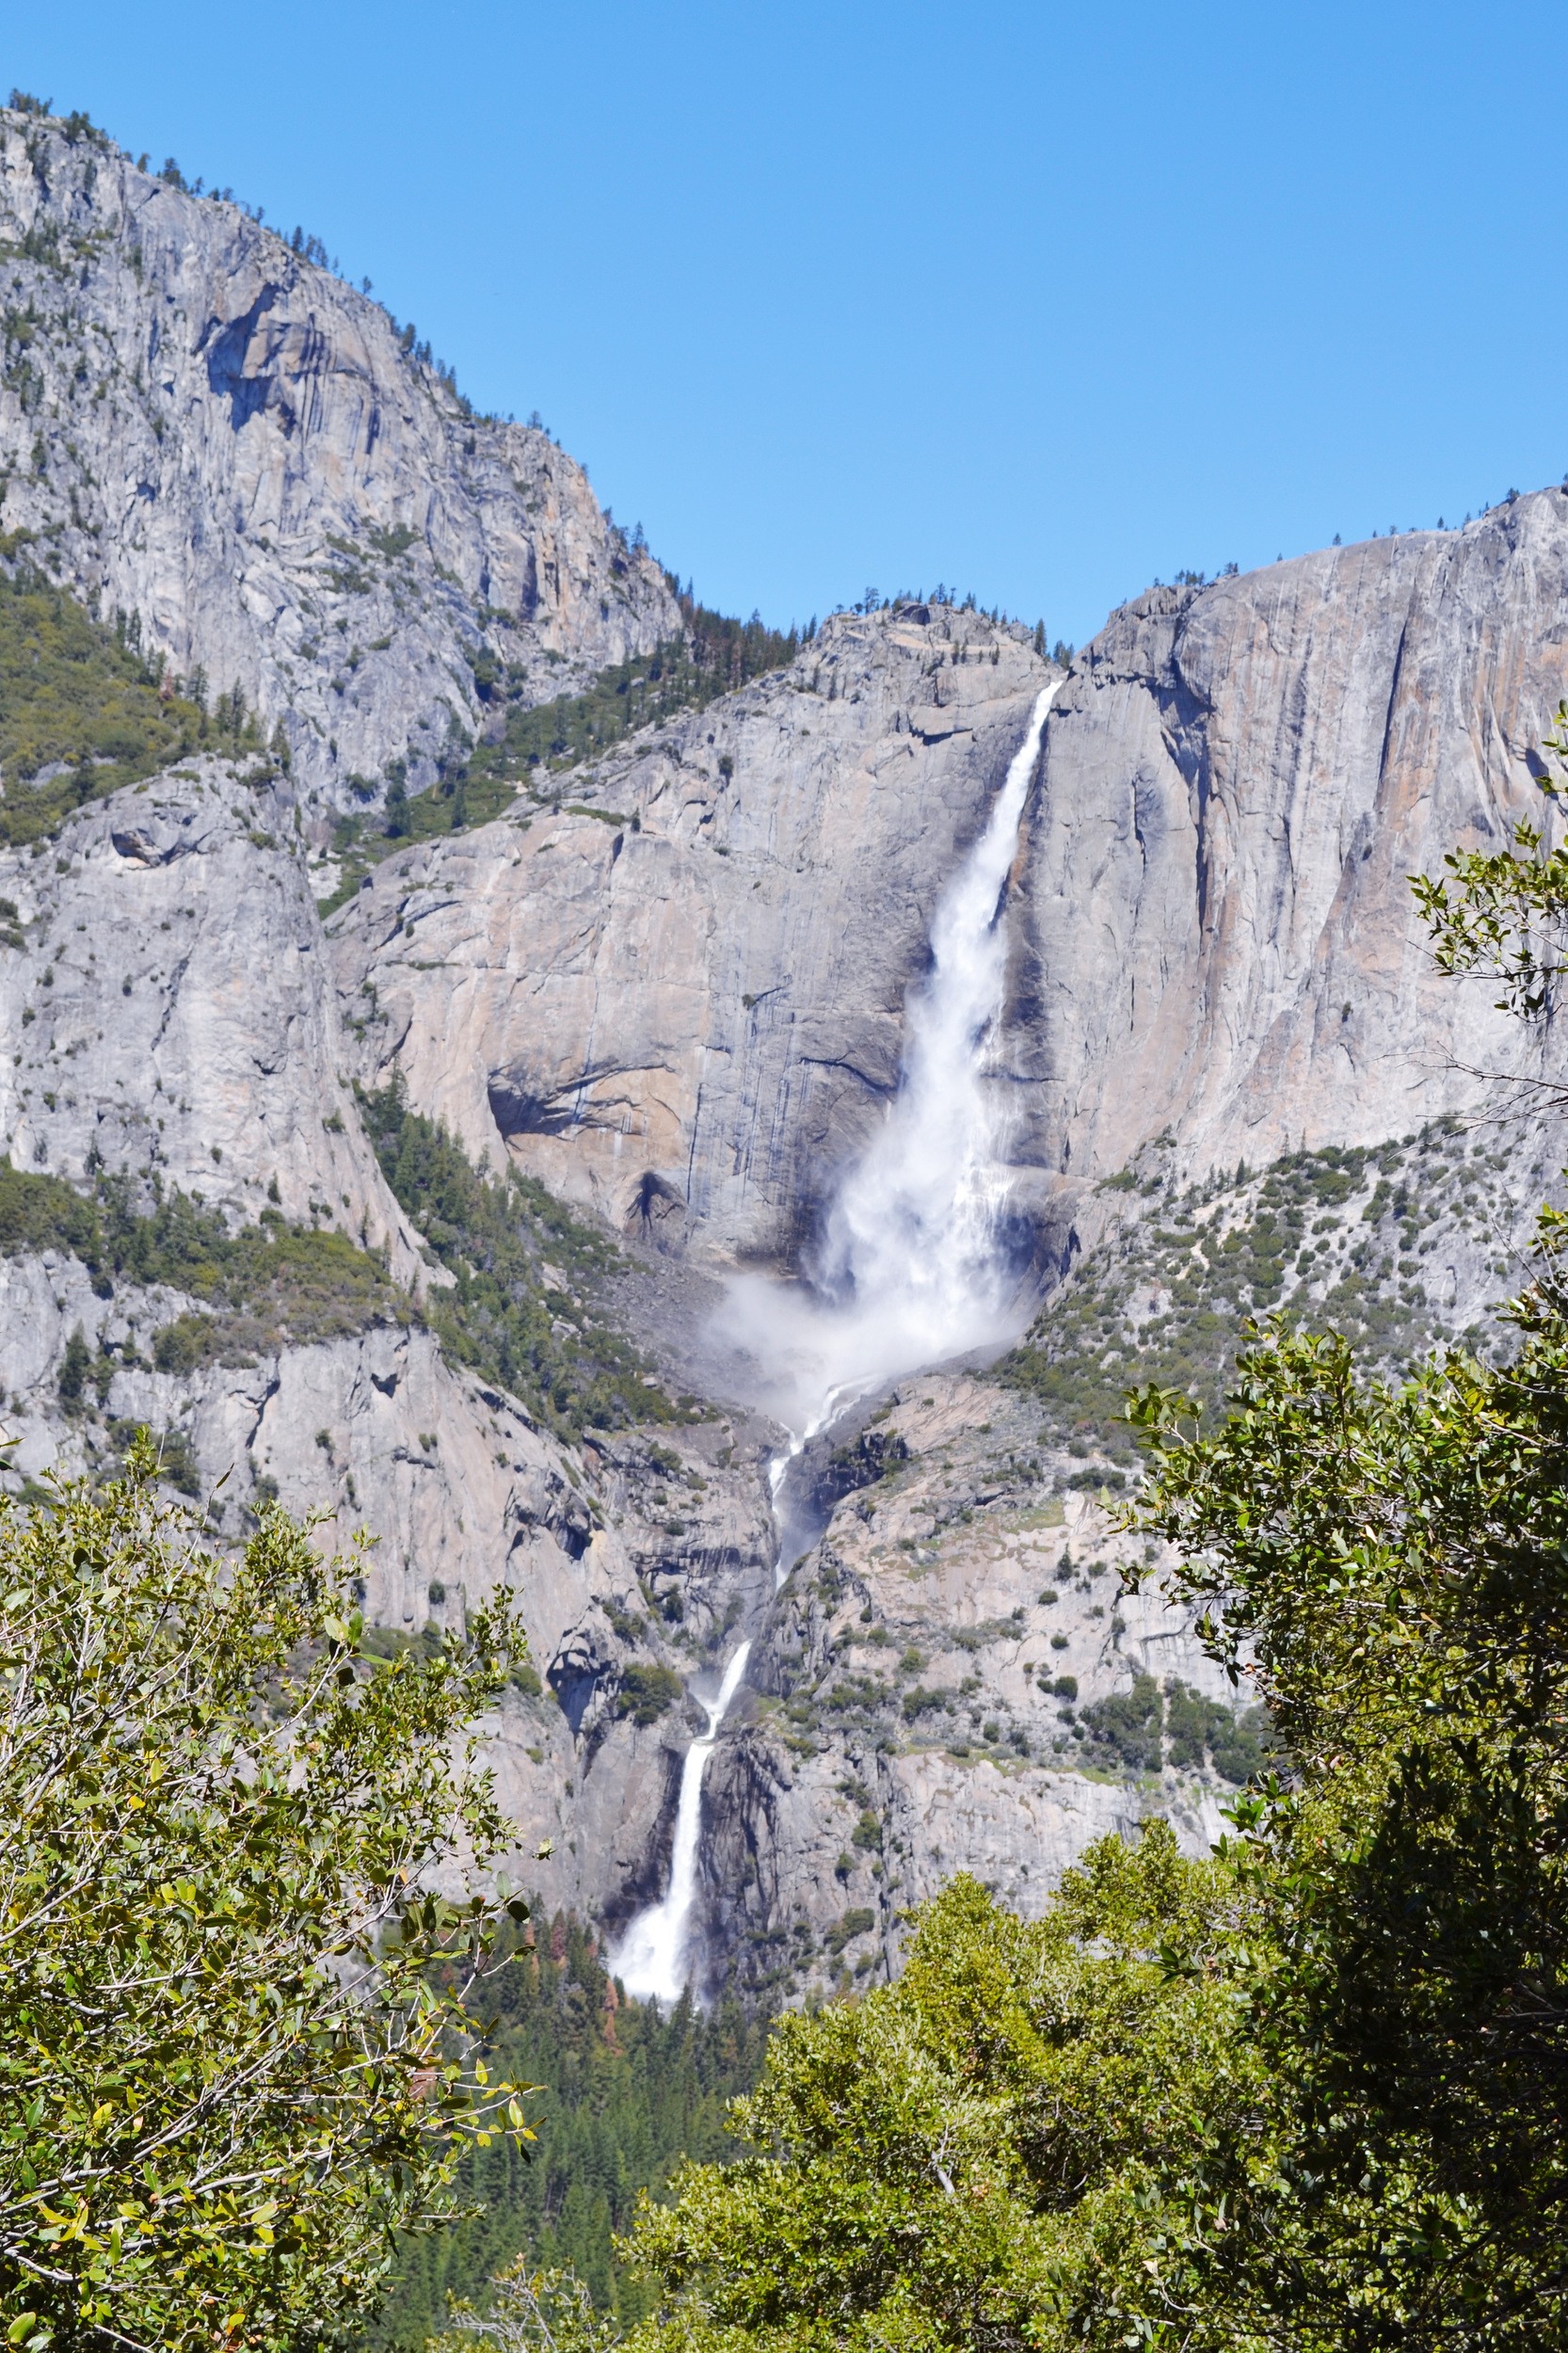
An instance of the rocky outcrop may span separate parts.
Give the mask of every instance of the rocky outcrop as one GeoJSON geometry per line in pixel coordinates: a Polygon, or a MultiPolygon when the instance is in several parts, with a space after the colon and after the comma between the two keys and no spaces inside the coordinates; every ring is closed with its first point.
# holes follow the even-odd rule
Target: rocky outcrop
{"type": "Polygon", "coordinates": [[[196,1495],[218,1541],[242,1542],[264,1495],[314,1520],[321,1547],[341,1552],[377,1635],[416,1641],[453,1626],[501,1586],[515,1595],[531,1651],[490,1726],[490,1757],[518,1839],[517,1876],[542,1839],[556,1844],[547,1888],[552,1898],[612,1920],[636,1902],[667,1860],[670,1796],[689,1730],[679,1703],[641,1722],[620,1702],[627,1667],[663,1665],[677,1678],[695,1674],[767,1583],[771,1554],[765,1497],[753,1465],[728,1481],[712,1460],[735,1433],[720,1425],[665,1436],[653,1462],[646,1439],[566,1448],[533,1426],[513,1399],[448,1367],[427,1330],[391,1322],[360,1335],[181,1374],[117,1367],[95,1407],[64,1408],[56,1385],[70,1333],[118,1353],[191,1303],[125,1286],[104,1300],[75,1258],[53,1254],[0,1260],[0,1337],[8,1483],[106,1466],[109,1430],[143,1423],[161,1438],[171,1471],[196,1495]],[[672,1545],[653,1493],[673,1478],[710,1491],[683,1542],[672,1545]],[[657,1605],[674,1594],[681,1616],[673,1625],[657,1605]]]}
{"type": "Polygon", "coordinates": [[[1083,1746],[1096,1704],[1129,1690],[1139,1676],[1208,1696],[1228,1722],[1235,1698],[1202,1653],[1188,1619],[1150,1593],[1121,1597],[1118,1573],[1138,1548],[1117,1532],[1094,1484],[1069,1485],[1076,1464],[1042,1437],[1039,1411],[1026,1399],[966,1378],[931,1373],[904,1385],[876,1421],[886,1469],[838,1502],[823,1538],[775,1601],[748,1662],[750,1692],[728,1725],[707,1773],[703,1889],[713,1977],[792,1997],[898,1964],[907,1911],[961,1868],[974,1872],[1019,1911],[1038,1913],[1064,1869],[1092,1839],[1162,1813],[1195,1851],[1216,1833],[1227,1784],[1200,1748],[1195,1763],[1170,1764],[1164,1743],[1083,1746]]]}
{"type": "Polygon", "coordinates": [[[143,643],[216,695],[238,687],[267,730],[281,725],[300,788],[352,806],[379,796],[389,761],[407,757],[413,786],[429,780],[452,731],[471,738],[485,717],[472,661],[515,666],[527,700],[557,695],[590,670],[651,648],[678,620],[664,575],[600,512],[583,470],[542,431],[473,415],[381,308],[222,197],[195,198],[145,172],[99,135],[0,110],[0,293],[5,347],[0,381],[0,531],[105,612],[136,616],[143,643]]]}
{"type": "Polygon", "coordinates": [[[239,1229],[273,1216],[372,1252],[395,1280],[362,1307],[346,1299],[342,1335],[296,1345],[243,1326],[220,1360],[159,1370],[156,1336],[209,1302],[87,1263],[65,1246],[0,1251],[0,1480],[12,1490],[51,1473],[102,1475],[138,1422],[162,1440],[170,1475],[199,1500],[222,1542],[242,1542],[264,1496],[320,1519],[320,1544],[346,1550],[361,1529],[370,1545],[353,1563],[370,1622],[397,1641],[454,1625],[501,1585],[517,1594],[533,1664],[507,1693],[491,1732],[498,1782],[519,1829],[520,1867],[541,1838],[556,1844],[547,1883],[554,1898],[613,1920],[652,1889],[667,1858],[672,1794],[688,1736],[680,1685],[702,1673],[771,1588],[772,1522],[760,1465],[766,1433],[732,1419],[565,1443],[536,1426],[514,1398],[447,1363],[419,1314],[418,1297],[440,1276],[389,1190],[360,1122],[310,873],[286,789],[206,759],[79,811],[46,856],[0,852],[0,897],[10,904],[0,967],[0,1152],[15,1168],[90,1189],[95,1179],[121,1178],[134,1209],[180,1191],[239,1229]],[[73,1397],[60,1391],[68,1347],[78,1334],[92,1369],[73,1397]],[[621,1701],[631,1667],[665,1674],[634,1709],[621,1701]]]}
{"type": "Polygon", "coordinates": [[[252,787],[233,763],[206,759],[80,811],[47,856],[0,854],[0,891],[17,910],[13,946],[0,946],[0,1028],[13,1050],[0,1058],[0,1146],[18,1166],[81,1181],[100,1168],[160,1181],[251,1220],[270,1203],[291,1218],[320,1216],[372,1249],[386,1250],[398,1279],[412,1284],[422,1269],[418,1248],[361,1132],[347,1079],[349,1056],[289,795],[272,783],[252,787]]]}
{"type": "Polygon", "coordinates": [[[790,667],[645,739],[562,785],[571,804],[518,817],[390,859],[331,925],[332,956],[367,1080],[401,1070],[412,1098],[442,1116],[476,1155],[506,1148],[520,1165],[647,1241],[715,1259],[794,1257],[838,1170],[865,1141],[898,1083],[905,993],[923,969],[931,915],[943,880],[978,830],[1049,672],[1020,630],[943,608],[905,606],[890,614],[837,616],[790,667]]]}

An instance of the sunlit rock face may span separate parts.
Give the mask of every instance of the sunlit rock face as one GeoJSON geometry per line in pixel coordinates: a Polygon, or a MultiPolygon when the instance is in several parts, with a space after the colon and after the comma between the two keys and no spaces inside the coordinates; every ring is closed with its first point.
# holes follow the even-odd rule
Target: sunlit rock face
{"type": "Polygon", "coordinates": [[[1452,848],[1502,846],[1520,815],[1543,816],[1541,747],[1568,679],[1568,494],[1554,489],[1515,500],[1459,532],[1416,534],[1317,553],[1200,589],[1155,589],[1118,613],[1076,663],[1051,711],[1021,883],[1012,1018],[1002,1050],[1018,1092],[1022,1158],[1056,1176],[1100,1177],[1122,1168],[1140,1144],[1170,1129],[1185,1165],[1199,1171],[1331,1142],[1369,1143],[1481,1100],[1491,1073],[1534,1067],[1526,1041],[1492,1006],[1493,987],[1438,977],[1411,902],[1408,876],[1436,872],[1452,848]]]}
{"type": "Polygon", "coordinates": [[[26,326],[11,335],[0,400],[0,532],[29,534],[31,553],[105,612],[136,616],[145,642],[184,678],[200,669],[213,695],[239,686],[268,729],[281,721],[299,785],[354,807],[378,795],[389,760],[409,759],[412,782],[427,781],[454,727],[471,735],[483,714],[471,660],[484,634],[497,661],[521,664],[538,699],[568,689],[588,671],[650,648],[676,624],[676,606],[660,568],[610,526],[582,469],[541,431],[467,415],[451,387],[407,349],[389,313],[228,201],[194,199],[138,169],[114,146],[0,110],[0,235],[7,305],[26,326]]]}
{"type": "MultiPolygon", "coordinates": [[[[1528,1052],[1480,984],[1434,974],[1406,880],[1459,845],[1500,842],[1519,814],[1542,809],[1534,776],[1568,666],[1568,495],[1545,491],[1467,527],[1328,552],[1199,589],[1155,589],[1114,616],[1055,696],[1011,884],[1009,1001],[990,1076],[1006,1115],[1017,1206],[1050,1233],[1069,1220],[1079,1183],[1113,1173],[1166,1130],[1193,1172],[1331,1141],[1370,1141],[1482,1099],[1491,1074],[1528,1052]]],[[[333,949],[345,999],[373,995],[383,1018],[366,1033],[365,1069],[398,1068],[472,1145],[495,1145],[624,1228],[712,1262],[793,1259],[896,1087],[908,989],[919,982],[940,884],[980,829],[1048,670],[1021,635],[973,616],[910,611],[836,620],[792,667],[576,776],[575,801],[626,822],[569,812],[496,827],[392,861],[339,923],[333,949]]]]}
{"type": "Polygon", "coordinates": [[[413,1098],[440,1113],[474,1152],[505,1150],[556,1190],[659,1246],[719,1263],[748,1258],[789,1263],[806,1240],[837,1174],[864,1144],[898,1085],[906,993],[924,969],[932,913],[953,865],[980,832],[1049,670],[1022,630],[939,608],[906,607],[889,615],[836,616],[792,665],[563,781],[568,807],[501,823],[391,860],[332,925],[332,952],[344,1004],[365,1027],[360,1068],[368,1079],[401,1070],[413,1098]]]}
{"type": "MultiPolygon", "coordinates": [[[[1499,1070],[1541,1071],[1484,984],[1431,971],[1406,878],[1464,844],[1496,846],[1541,808],[1541,745],[1568,677],[1568,496],[1532,494],[1459,532],[1376,541],[1196,588],[1153,590],[1112,617],[1063,680],[1025,631],[948,607],[836,616],[787,668],[526,793],[510,815],[376,868],[369,887],[325,923],[316,904],[333,808],[373,808],[394,759],[417,790],[486,715],[471,655],[487,644],[542,698],[651,646],[674,624],[663,573],[600,514],[583,472],[543,432],[472,419],[374,306],[232,206],[193,200],[61,129],[0,112],[0,279],[13,332],[0,376],[0,532],[211,692],[240,686],[288,773],[203,756],[72,816],[57,842],[0,854],[0,1146],[15,1166],[81,1185],[104,1169],[248,1223],[275,1209],[380,1255],[398,1308],[311,1344],[258,1343],[249,1360],[158,1370],[155,1336],[201,1302],[124,1277],[105,1289],[63,1248],[0,1258],[0,1383],[16,1442],[0,1479],[100,1469],[132,1420],[178,1441],[223,1543],[272,1489],[376,1541],[353,1570],[384,1633],[452,1627],[499,1585],[516,1592],[533,1647],[486,1730],[536,1882],[619,1932],[667,1883],[682,1759],[705,1720],[657,1672],[710,1690],[742,1641],[753,1645],[708,1769],[700,1817],[693,1965],[764,1999],[897,1965],[902,1911],[966,1867],[1037,1909],[1062,1869],[1098,1833],[1158,1809],[1200,1846],[1225,1794],[1213,1765],[1096,1767],[1065,1715],[1126,1697],[1143,1675],[1219,1698],[1189,1626],[1116,1595],[1124,1558],[1097,1473],[1033,1405],[952,1369],[900,1381],[879,1427],[904,1448],[860,1487],[830,1457],[854,1436],[824,1436],[827,1505],[777,1589],[767,1470],[783,1434],[726,1395],[712,1419],[564,1440],[440,1352],[419,1315],[433,1272],[360,1119],[355,1085],[400,1080],[474,1158],[510,1161],[603,1219],[636,1260],[626,1292],[689,1388],[716,1278],[795,1269],[885,1123],[936,908],[982,834],[1033,710],[1056,682],[1003,899],[1006,990],[978,1077],[1011,1176],[1011,1230],[1030,1279],[1047,1295],[1120,1221],[1151,1234],[1187,1179],[1310,1146],[1402,1137],[1483,1104],[1499,1070]],[[58,1377],[78,1330],[94,1370],[74,1411],[58,1377]]],[[[1394,1243],[1392,1210],[1354,1238],[1314,1228],[1302,1297],[1383,1230],[1398,1291],[1467,1330],[1512,1272],[1531,1199],[1560,1157],[1551,1107],[1504,1131],[1416,1245],[1394,1243]]]]}

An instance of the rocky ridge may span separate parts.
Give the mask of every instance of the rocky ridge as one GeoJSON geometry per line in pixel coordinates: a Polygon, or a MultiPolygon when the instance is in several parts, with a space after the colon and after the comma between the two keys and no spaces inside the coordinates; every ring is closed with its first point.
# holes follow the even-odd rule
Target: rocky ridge
{"type": "Polygon", "coordinates": [[[352,808],[380,800],[391,762],[403,760],[412,787],[430,783],[452,739],[478,734],[487,717],[473,662],[509,669],[524,699],[541,700],[671,634],[680,617],[664,573],[601,513],[583,470],[540,429],[477,416],[378,306],[222,196],[196,197],[148,172],[90,127],[0,109],[0,538],[104,612],[134,616],[143,643],[215,695],[238,688],[269,734],[280,728],[306,801],[352,808]]]}

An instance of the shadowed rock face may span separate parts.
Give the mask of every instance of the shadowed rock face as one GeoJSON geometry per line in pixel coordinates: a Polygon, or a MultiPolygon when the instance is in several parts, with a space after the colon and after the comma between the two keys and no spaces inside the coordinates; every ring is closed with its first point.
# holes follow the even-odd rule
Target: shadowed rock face
{"type": "Polygon", "coordinates": [[[614,532],[578,466],[541,431],[467,415],[450,386],[405,350],[387,312],[228,202],[190,198],[136,169],[120,150],[0,110],[0,221],[7,306],[28,320],[0,387],[0,531],[24,532],[76,590],[139,619],[145,641],[185,677],[200,667],[213,693],[238,685],[268,728],[282,721],[300,784],[350,801],[349,776],[378,789],[387,761],[408,755],[412,783],[427,782],[453,724],[472,735],[482,714],[469,659],[483,632],[499,661],[521,664],[534,700],[566,691],[585,672],[648,648],[676,625],[676,607],[658,566],[614,532]]]}

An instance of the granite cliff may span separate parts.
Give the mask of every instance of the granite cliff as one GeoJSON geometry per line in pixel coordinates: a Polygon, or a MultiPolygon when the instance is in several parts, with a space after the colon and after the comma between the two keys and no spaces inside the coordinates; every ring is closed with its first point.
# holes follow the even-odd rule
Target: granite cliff
{"type": "Polygon", "coordinates": [[[141,1419],[228,1541],[269,1495],[376,1539],[359,1570],[381,1641],[432,1641],[501,1579],[518,1588],[534,1651],[492,1728],[521,1844],[554,1838],[552,1892],[617,1926],[663,1884],[694,1683],[751,1636],[750,1673],[709,1768],[701,1876],[706,1964],[773,1998],[896,1963],[900,1907],[966,1865],[1028,1907],[1089,1835],[1159,1806],[1199,1841],[1261,1736],[1157,1602],[1118,1603],[1112,1507],[1130,1470],[1110,1414],[1122,1381],[1151,1366],[1213,1389],[1246,1313],[1273,1304],[1341,1321],[1385,1360],[1486,1321],[1561,1148],[1554,1113],[1485,1124],[1522,1047],[1479,985],[1436,980],[1412,918],[1406,877],[1538,808],[1539,747],[1568,677],[1568,494],[1523,497],[1456,534],[1409,536],[1135,600],[1060,677],[1018,627],[937,603],[837,616],[782,668],[574,765],[543,763],[499,817],[386,853],[333,911],[332,814],[377,809],[393,769],[415,793],[493,721],[482,687],[500,664],[520,699],[552,697],[668,637],[681,618],[663,573],[600,512],[581,471],[540,432],[474,417],[378,308],[230,203],[170,187],[82,128],[0,112],[0,528],[8,567],[33,565],[207,692],[241,690],[269,755],[205,749],[68,815],[49,841],[0,850],[0,1363],[12,1487],[54,1469],[100,1471],[141,1419]],[[1059,680],[1007,889],[1009,994],[986,1081],[1005,1115],[1021,1264],[1042,1319],[1001,1368],[936,1368],[861,1407],[800,1457],[793,1494],[810,1542],[780,1591],[766,1465],[781,1440],[704,1340],[706,1314],[735,1267],[791,1270],[897,1087],[904,1012],[943,884],[981,829],[1042,683],[1059,680]],[[526,1305],[545,1349],[630,1324],[671,1400],[664,1416],[578,1410],[452,1338],[452,1237],[414,1199],[372,1112],[391,1101],[450,1130],[472,1169],[550,1189],[504,1195],[538,1240],[526,1305]],[[89,1240],[72,1204],[142,1240],[115,1257],[89,1240]],[[189,1237],[253,1257],[222,1290],[189,1237]]]}
{"type": "MultiPolygon", "coordinates": [[[[1113,616],[1056,694],[1011,887],[1013,973],[992,1082],[1007,1105],[1016,1187],[1058,1257],[1083,1193],[1167,1131],[1191,1176],[1330,1142],[1370,1143],[1480,1105],[1525,1049],[1480,984],[1445,982],[1432,968],[1406,883],[1457,846],[1503,840],[1520,814],[1540,811],[1541,745],[1568,677],[1568,491],[1524,497],[1465,528],[1327,552],[1200,589],[1156,589],[1113,616]]],[[[941,608],[906,607],[867,619],[840,616],[786,672],[573,779],[574,809],[394,860],[334,928],[333,958],[345,1000],[376,1005],[361,1045],[367,1072],[395,1066],[477,1148],[496,1138],[559,1190],[711,1264],[757,1257],[787,1264],[896,1085],[904,993],[920,972],[935,889],[977,826],[1047,669],[1021,632],[941,608]]]]}
{"type": "Polygon", "coordinates": [[[472,736],[483,713],[473,662],[515,666],[536,701],[667,636],[678,617],[664,575],[601,512],[583,471],[543,431],[476,415],[385,311],[224,197],[198,198],[144,170],[92,130],[0,110],[0,240],[5,283],[0,403],[0,534],[105,612],[135,616],[145,644],[216,695],[238,687],[268,734],[280,728],[307,807],[379,799],[390,761],[405,760],[413,785],[429,782],[454,730],[472,736]]]}
{"type": "Polygon", "coordinates": [[[835,616],[788,668],[574,775],[567,807],[527,808],[492,826],[389,860],[329,927],[332,970],[360,1034],[359,1075],[378,1081],[393,1070],[479,1154],[499,1144],[560,1193],[667,1251],[789,1264],[809,1233],[836,1168],[865,1136],[897,1084],[905,991],[920,973],[938,887],[978,829],[1048,672],[1023,630],[950,609],[904,606],[890,614],[835,616]]]}

